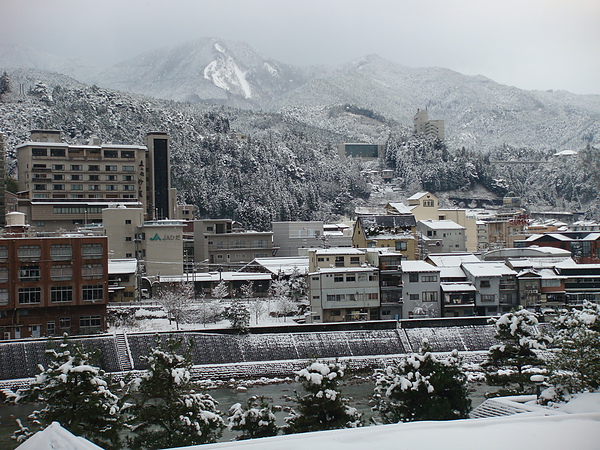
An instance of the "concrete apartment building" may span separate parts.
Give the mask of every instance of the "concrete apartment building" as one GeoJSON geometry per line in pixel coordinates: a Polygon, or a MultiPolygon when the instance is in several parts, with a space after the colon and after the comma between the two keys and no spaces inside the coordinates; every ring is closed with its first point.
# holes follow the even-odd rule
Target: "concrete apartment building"
{"type": "Polygon", "coordinates": [[[314,322],[334,322],[372,320],[378,320],[380,316],[379,280],[378,269],[367,265],[365,252],[357,249],[349,248],[331,248],[327,249],[309,249],[309,297],[312,314],[310,320],[314,322]]]}
{"type": "Polygon", "coordinates": [[[327,225],[320,221],[287,221],[285,222],[272,222],[273,238],[273,245],[277,249],[277,256],[282,257],[287,257],[300,256],[306,252],[298,249],[337,247],[352,247],[352,241],[350,233],[340,229],[340,227],[335,225],[327,225]]]}
{"type": "Polygon", "coordinates": [[[274,256],[279,248],[273,245],[273,232],[260,232],[243,229],[240,224],[230,219],[204,219],[194,221],[194,253],[195,263],[200,267],[207,268],[211,265],[239,267],[257,258],[265,258],[274,256]]]}
{"type": "Polygon", "coordinates": [[[402,254],[405,259],[415,259],[418,252],[416,234],[416,223],[413,215],[361,215],[356,219],[352,237],[352,243],[355,248],[391,248],[402,254]]]}
{"type": "Polygon", "coordinates": [[[402,293],[403,302],[402,315],[403,319],[434,317],[441,317],[440,290],[440,268],[434,266],[423,261],[402,261],[401,263],[403,292],[402,293]]]}
{"type": "Polygon", "coordinates": [[[170,151],[168,134],[160,132],[147,133],[145,145],[102,144],[99,138],[92,137],[88,145],[73,145],[62,142],[60,131],[48,130],[33,130],[29,141],[17,147],[19,203],[19,210],[27,214],[29,223],[36,228],[51,231],[61,228],[71,230],[79,226],[101,222],[102,209],[113,203],[143,208],[145,220],[168,218],[176,219],[182,216],[190,216],[193,212],[190,207],[179,208],[176,201],[176,191],[170,187],[170,151]]]}
{"type": "Polygon", "coordinates": [[[432,253],[439,253],[462,252],[466,252],[466,239],[465,232],[466,228],[450,220],[421,220],[417,222],[417,230],[423,243],[424,250],[427,254],[432,253]]]}
{"type": "Polygon", "coordinates": [[[108,301],[108,274],[107,237],[85,236],[81,234],[47,235],[42,236],[24,232],[24,217],[9,220],[15,226],[15,219],[21,226],[21,232],[9,231],[0,237],[0,337],[7,339],[59,335],[63,333],[84,334],[106,330],[106,305],[108,301]]]}
{"type": "Polygon", "coordinates": [[[475,313],[478,315],[493,315],[507,312],[515,308],[518,304],[517,287],[516,278],[517,272],[511,269],[503,263],[497,262],[462,263],[462,268],[467,277],[468,281],[477,289],[475,296],[475,313]]]}

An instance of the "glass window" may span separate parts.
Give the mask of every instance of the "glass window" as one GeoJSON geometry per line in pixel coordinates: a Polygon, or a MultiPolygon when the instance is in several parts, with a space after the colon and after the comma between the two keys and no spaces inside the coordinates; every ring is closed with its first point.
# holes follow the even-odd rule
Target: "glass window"
{"type": "Polygon", "coordinates": [[[104,157],[107,158],[118,158],[118,150],[104,150],[104,157]]]}
{"type": "Polygon", "coordinates": [[[70,260],[72,257],[72,246],[69,244],[52,244],[50,250],[50,256],[53,261],[64,260],[70,260]]]}
{"type": "Polygon", "coordinates": [[[84,285],[82,289],[82,301],[99,301],[103,300],[103,285],[84,285]]]}
{"type": "Polygon", "coordinates": [[[64,281],[72,279],[73,269],[71,265],[53,265],[50,270],[50,278],[54,281],[64,281]]]}
{"type": "Polygon", "coordinates": [[[82,266],[82,277],[85,279],[102,278],[103,274],[103,264],[87,264],[82,266]]]}
{"type": "Polygon", "coordinates": [[[437,302],[437,295],[438,293],[434,291],[429,291],[431,292],[423,292],[422,295],[422,300],[425,302],[437,302]]]}
{"type": "Polygon", "coordinates": [[[23,261],[28,260],[39,260],[41,257],[41,247],[38,245],[23,245],[18,247],[18,258],[23,261]]]}
{"type": "Polygon", "coordinates": [[[40,303],[41,299],[41,288],[37,287],[33,287],[29,288],[18,288],[18,300],[19,304],[29,304],[40,303]]]}
{"type": "Polygon", "coordinates": [[[103,257],[103,248],[102,244],[83,244],[81,250],[82,258],[91,259],[97,259],[103,257]]]}
{"type": "Polygon", "coordinates": [[[83,166],[81,165],[70,165],[70,170],[75,171],[79,171],[83,170],[83,166]]]}
{"type": "Polygon", "coordinates": [[[0,305],[8,305],[9,301],[9,294],[8,289],[0,289],[0,305]]]}
{"type": "Polygon", "coordinates": [[[61,171],[65,170],[64,169],[64,165],[62,164],[52,164],[52,170],[61,171]]]}
{"type": "Polygon", "coordinates": [[[126,172],[134,172],[134,166],[130,165],[124,165],[122,168],[123,171],[126,172]]]}
{"type": "Polygon", "coordinates": [[[99,316],[83,316],[81,317],[80,318],[80,328],[100,328],[101,326],[101,317],[99,316]]]}
{"type": "Polygon", "coordinates": [[[73,299],[73,286],[55,286],[51,288],[50,294],[51,298],[51,302],[71,302],[73,299]]]}
{"type": "Polygon", "coordinates": [[[8,267],[0,267],[0,283],[9,281],[8,280],[8,267]]]}
{"type": "Polygon", "coordinates": [[[4,260],[8,259],[8,247],[6,246],[0,246],[0,260],[4,260]]]}
{"type": "Polygon", "coordinates": [[[32,148],[32,156],[47,156],[47,149],[43,148],[32,148]]]}
{"type": "Polygon", "coordinates": [[[20,266],[18,270],[18,275],[19,281],[31,282],[34,281],[39,281],[41,276],[41,271],[39,266],[20,266]]]}
{"type": "Polygon", "coordinates": [[[50,151],[51,156],[58,157],[62,157],[66,156],[66,149],[60,149],[52,148],[50,151]]]}
{"type": "Polygon", "coordinates": [[[59,319],[59,325],[60,329],[70,329],[71,325],[71,318],[69,317],[63,317],[59,319]]]}
{"type": "Polygon", "coordinates": [[[417,273],[409,273],[409,282],[418,282],[419,280],[419,274],[417,273]]]}

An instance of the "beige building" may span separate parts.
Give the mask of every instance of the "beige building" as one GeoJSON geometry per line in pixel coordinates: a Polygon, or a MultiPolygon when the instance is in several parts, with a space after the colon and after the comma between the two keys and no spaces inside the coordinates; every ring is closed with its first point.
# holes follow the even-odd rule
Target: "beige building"
{"type": "MultiPolygon", "coordinates": [[[[92,137],[88,145],[73,145],[62,142],[60,131],[46,130],[33,130],[29,141],[17,147],[19,203],[19,209],[27,215],[31,226],[49,231],[61,228],[69,230],[79,226],[102,222],[102,210],[112,203],[143,209],[145,220],[176,218],[185,214],[176,204],[176,193],[170,186],[170,154],[168,134],[160,132],[147,133],[145,145],[102,144],[99,138],[92,137]]],[[[184,208],[189,216],[194,210],[184,208]]]]}
{"type": "Polygon", "coordinates": [[[413,130],[414,134],[437,138],[443,140],[445,137],[445,126],[443,120],[429,120],[427,110],[418,110],[414,117],[413,122],[414,127],[413,130]]]}

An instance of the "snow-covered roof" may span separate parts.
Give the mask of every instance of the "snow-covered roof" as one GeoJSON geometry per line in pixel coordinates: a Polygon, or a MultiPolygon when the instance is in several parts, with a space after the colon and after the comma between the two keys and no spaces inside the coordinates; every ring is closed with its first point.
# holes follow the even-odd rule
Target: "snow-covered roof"
{"type": "Polygon", "coordinates": [[[517,272],[511,269],[503,263],[495,262],[481,262],[477,263],[463,263],[462,268],[467,272],[477,277],[500,277],[506,275],[516,275],[517,272]]]}
{"type": "Polygon", "coordinates": [[[321,274],[346,273],[369,272],[373,272],[378,271],[378,268],[370,266],[364,267],[340,267],[322,268],[318,268],[318,271],[309,273],[309,275],[317,274],[321,274]]]}
{"type": "Polygon", "coordinates": [[[430,193],[426,192],[419,192],[417,193],[416,193],[407,199],[410,200],[417,200],[430,193]]]}
{"type": "Polygon", "coordinates": [[[101,450],[103,449],[84,438],[76,436],[64,428],[57,422],[53,422],[43,430],[37,432],[18,447],[19,450],[101,450]]]}
{"type": "Polygon", "coordinates": [[[467,229],[453,221],[449,220],[434,220],[428,219],[426,220],[420,220],[418,223],[423,225],[431,229],[436,230],[462,230],[467,229]]]}
{"type": "Polygon", "coordinates": [[[400,261],[401,267],[403,272],[435,272],[440,273],[440,268],[434,266],[424,261],[418,260],[412,260],[408,261],[400,261]]]}
{"type": "Polygon", "coordinates": [[[169,282],[218,282],[222,280],[230,282],[233,281],[250,281],[271,280],[273,276],[269,273],[239,272],[205,272],[201,273],[190,273],[174,276],[160,276],[160,282],[168,283],[169,282]]]}
{"type": "Polygon", "coordinates": [[[451,278],[465,278],[466,276],[464,272],[461,267],[457,266],[452,266],[454,267],[441,267],[440,270],[440,276],[442,279],[451,278]]]}
{"type": "Polygon", "coordinates": [[[428,255],[427,259],[431,261],[435,266],[442,267],[455,267],[459,266],[463,263],[470,262],[480,262],[480,259],[472,253],[466,253],[462,254],[432,254],[428,255]]]}
{"type": "Polygon", "coordinates": [[[565,267],[577,264],[571,257],[566,258],[562,257],[548,257],[546,258],[527,258],[511,259],[507,259],[507,263],[514,269],[517,270],[527,268],[533,268],[537,269],[546,268],[552,268],[560,264],[562,268],[565,267]]]}
{"type": "Polygon", "coordinates": [[[558,152],[557,152],[552,156],[573,156],[578,154],[578,152],[574,150],[563,150],[558,152]]]}
{"type": "Polygon", "coordinates": [[[118,274],[135,273],[137,268],[137,259],[108,259],[108,271],[109,275],[118,274]]]}
{"type": "Polygon", "coordinates": [[[312,252],[316,252],[317,255],[364,255],[365,251],[350,247],[331,247],[333,248],[321,249],[322,248],[314,249],[308,249],[309,253],[312,252]]]}
{"type": "Polygon", "coordinates": [[[398,214],[411,214],[411,209],[413,209],[408,207],[408,206],[401,202],[391,202],[387,205],[385,205],[391,209],[395,209],[398,214]]]}
{"type": "Polygon", "coordinates": [[[248,266],[260,265],[270,272],[276,275],[282,273],[286,275],[291,275],[296,267],[300,274],[304,274],[308,272],[309,262],[309,258],[307,257],[297,256],[299,257],[284,257],[262,258],[255,258],[248,266]]]}
{"type": "Polygon", "coordinates": [[[442,291],[447,292],[466,292],[477,291],[476,287],[469,283],[449,283],[443,282],[440,284],[442,291]]]}
{"type": "Polygon", "coordinates": [[[455,450],[476,449],[497,450],[516,449],[539,450],[573,448],[580,450],[597,450],[600,434],[600,415],[599,402],[584,398],[580,405],[575,404],[569,410],[572,400],[554,413],[548,409],[540,407],[520,407],[526,411],[511,416],[443,421],[423,421],[295,434],[232,442],[209,444],[187,447],[187,450],[239,449],[248,450],[278,450],[284,448],[288,450],[322,449],[333,450],[361,450],[368,448],[387,450],[402,448],[416,450],[434,449],[455,450]]]}

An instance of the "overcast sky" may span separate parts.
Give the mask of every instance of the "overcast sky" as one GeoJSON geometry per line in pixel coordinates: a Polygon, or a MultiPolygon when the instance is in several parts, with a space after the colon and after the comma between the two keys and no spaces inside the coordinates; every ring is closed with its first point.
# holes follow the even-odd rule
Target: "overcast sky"
{"type": "Polygon", "coordinates": [[[501,83],[525,89],[561,89],[583,94],[600,94],[600,0],[256,0],[0,0],[0,41],[19,43],[41,51],[110,63],[121,61],[144,51],[209,36],[246,42],[262,54],[289,64],[335,64],[368,54],[375,54],[409,67],[439,66],[470,75],[481,74],[501,83]]]}

